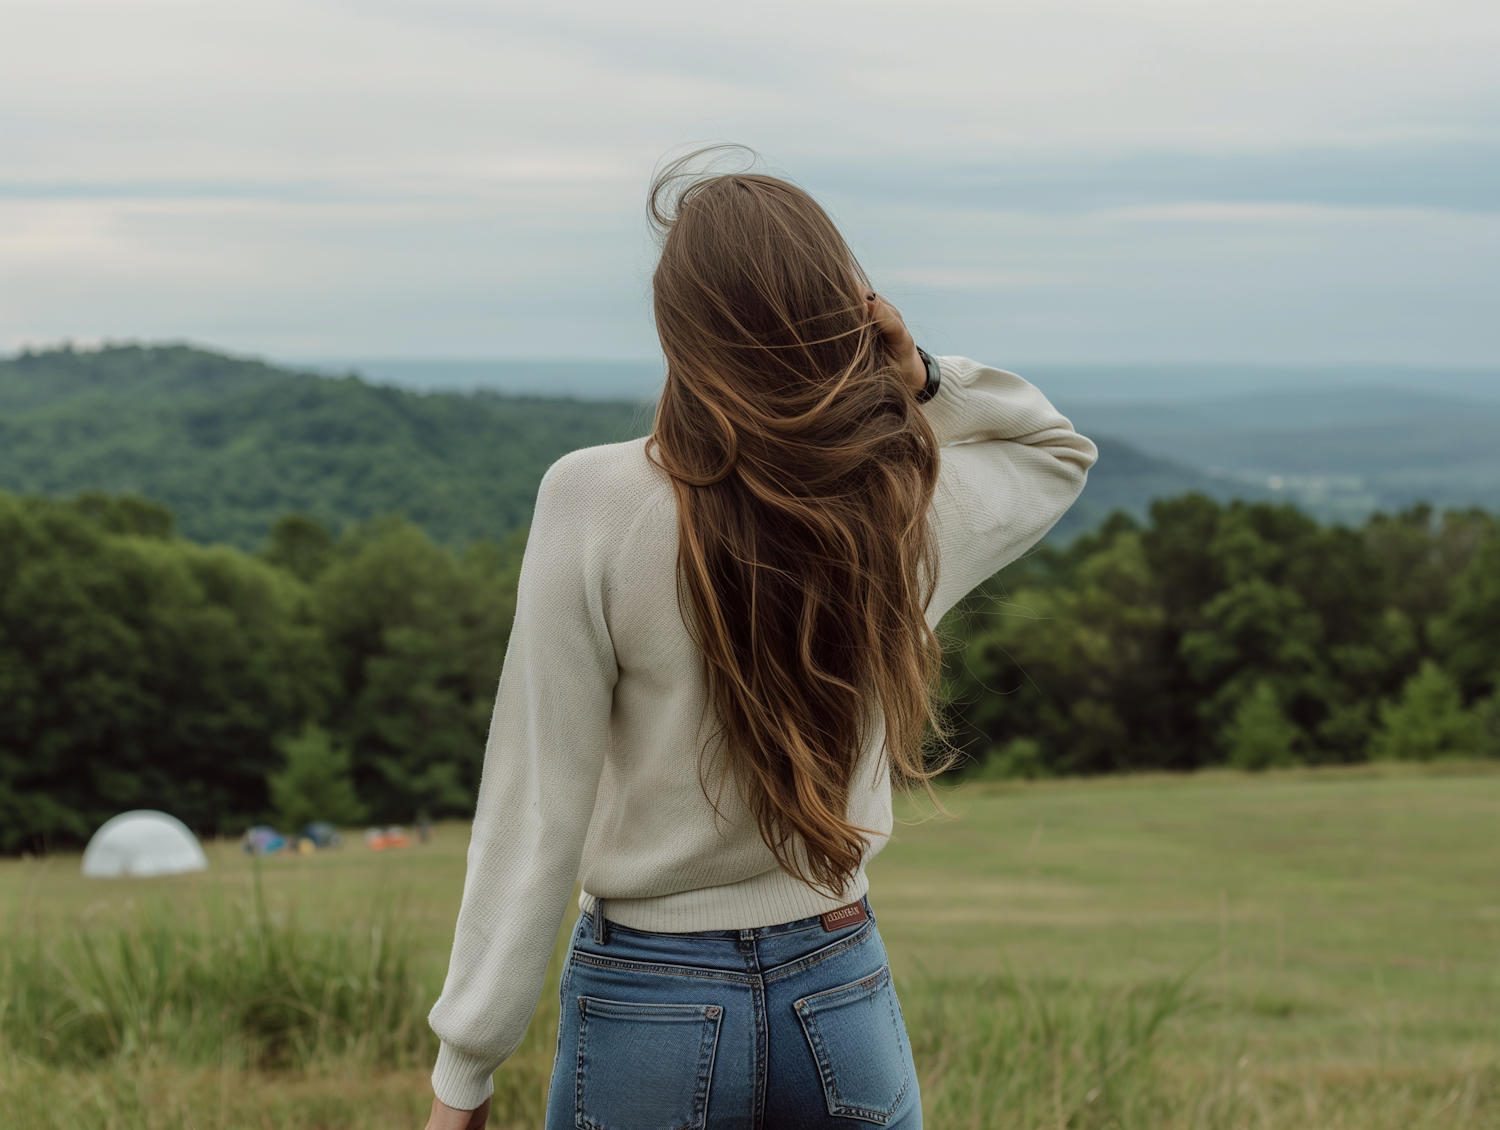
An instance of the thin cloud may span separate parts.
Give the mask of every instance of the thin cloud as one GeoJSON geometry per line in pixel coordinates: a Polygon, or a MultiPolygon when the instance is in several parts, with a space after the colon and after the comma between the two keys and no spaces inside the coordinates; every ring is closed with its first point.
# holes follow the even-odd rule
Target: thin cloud
{"type": "Polygon", "coordinates": [[[770,2],[748,8],[664,0],[627,6],[596,0],[225,0],[15,0],[0,47],[0,344],[68,336],[189,336],[248,350],[355,355],[651,357],[655,353],[646,294],[651,252],[643,217],[643,188],[668,148],[708,133],[753,144],[830,204],[873,273],[908,291],[912,315],[963,352],[1038,358],[1348,358],[1384,351],[1411,358],[1493,360],[1500,336],[1474,302],[1497,291],[1494,211],[1500,196],[1500,6],[1475,0],[1428,3],[1280,0],[1236,8],[1185,0],[1026,0],[1001,6],[977,0],[770,2]]]}

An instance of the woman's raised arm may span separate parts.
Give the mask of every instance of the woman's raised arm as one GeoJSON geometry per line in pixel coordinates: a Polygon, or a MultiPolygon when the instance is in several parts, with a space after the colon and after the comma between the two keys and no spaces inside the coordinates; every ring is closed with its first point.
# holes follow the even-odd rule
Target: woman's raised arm
{"type": "Polygon", "coordinates": [[[939,551],[939,580],[928,614],[933,624],[971,590],[1038,542],[1077,498],[1098,455],[1094,443],[1077,432],[1038,389],[1017,375],[956,356],[938,358],[942,376],[938,393],[924,408],[942,449],[942,467],[933,504],[933,523],[939,551]]]}

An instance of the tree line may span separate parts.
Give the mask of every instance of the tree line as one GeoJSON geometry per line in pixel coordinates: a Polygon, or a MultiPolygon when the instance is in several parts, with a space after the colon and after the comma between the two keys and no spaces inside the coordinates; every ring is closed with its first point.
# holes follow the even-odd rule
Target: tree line
{"type": "MultiPolygon", "coordinates": [[[[477,787],[488,723],[512,618],[524,533],[451,550],[396,516],[353,525],[337,536],[307,516],[282,517],[258,553],[181,539],[166,508],[137,498],[91,494],[64,501],[0,493],[0,851],[35,850],[82,840],[107,817],[130,807],[162,808],[201,830],[235,834],[257,820],[394,821],[469,814],[477,787]]],[[[1121,513],[1063,547],[1045,545],[977,589],[943,625],[950,740],[971,756],[960,772],[993,777],[1349,762],[1371,758],[1500,755],[1500,522],[1478,510],[1437,514],[1425,507],[1369,518],[1359,529],[1321,525],[1289,505],[1229,503],[1188,495],[1155,503],[1143,523],[1121,513]]]]}
{"type": "Polygon", "coordinates": [[[1215,501],[1191,494],[1154,503],[1144,523],[1120,513],[1065,547],[1044,546],[979,588],[950,620],[947,669],[954,740],[979,762],[979,773],[998,777],[1230,766],[1244,768],[1500,754],[1500,522],[1480,510],[1435,513],[1428,505],[1370,517],[1358,528],[1321,525],[1291,505],[1215,501]]]}
{"type": "Polygon", "coordinates": [[[177,538],[169,511],[136,498],[87,495],[65,501],[0,494],[0,851],[35,850],[82,840],[112,814],[135,807],[163,808],[201,831],[237,834],[256,820],[407,821],[423,810],[435,817],[472,811],[486,731],[513,613],[522,542],[476,543],[461,552],[444,548],[404,519],[385,518],[353,526],[339,538],[305,516],[282,518],[259,554],[177,538]]]}

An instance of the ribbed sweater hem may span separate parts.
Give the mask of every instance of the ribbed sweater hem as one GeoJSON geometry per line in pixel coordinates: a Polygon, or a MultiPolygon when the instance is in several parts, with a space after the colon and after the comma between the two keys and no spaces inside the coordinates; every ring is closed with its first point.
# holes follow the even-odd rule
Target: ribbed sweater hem
{"type": "MultiPolygon", "coordinates": [[[[817,892],[778,869],[732,884],[698,889],[650,898],[606,898],[605,919],[628,928],[663,933],[685,933],[715,930],[746,929],[774,925],[819,915],[856,901],[867,893],[869,885],[863,866],[837,899],[817,892]]],[[[596,897],[585,890],[578,901],[583,913],[592,913],[596,897]]]]}
{"type": "Polygon", "coordinates": [[[476,1056],[458,1049],[446,1042],[441,1042],[432,1077],[432,1085],[437,1098],[445,1104],[459,1110],[473,1110],[482,1104],[493,1092],[493,1074],[505,1057],[476,1056]]]}

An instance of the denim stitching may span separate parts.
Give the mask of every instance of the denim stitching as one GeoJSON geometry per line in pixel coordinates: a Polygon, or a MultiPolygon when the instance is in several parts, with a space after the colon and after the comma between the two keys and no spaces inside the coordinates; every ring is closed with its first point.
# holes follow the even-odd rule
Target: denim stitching
{"type": "Polygon", "coordinates": [[[707,1018],[713,1018],[704,1010],[721,1007],[716,1005],[699,1005],[668,1003],[623,1002],[588,996],[579,996],[578,1001],[587,1014],[599,1017],[657,1017],[690,1013],[699,1014],[707,1018]]]}
{"type": "MultiPolygon", "coordinates": [[[[554,1059],[554,1064],[562,1064],[562,1039],[565,1026],[561,1021],[566,1004],[571,977],[571,961],[565,961],[560,980],[559,989],[560,1021],[558,1025],[558,1029],[554,1059]]],[[[575,1078],[575,1089],[578,1083],[575,1078]]],[[[580,1039],[580,1053],[581,1051],[581,1037],[580,1039]]]]}
{"type": "Polygon", "coordinates": [[[648,973],[666,976],[675,976],[711,980],[725,980],[752,986],[759,981],[758,976],[719,970],[711,970],[694,967],[647,963],[615,958],[605,958],[582,951],[576,951],[572,956],[572,960],[601,968],[610,968],[623,971],[648,973]]]}
{"type": "Polygon", "coordinates": [[[762,975],[758,941],[759,929],[740,930],[736,947],[748,976],[753,978],[750,989],[752,1011],[753,1055],[753,1071],[751,1101],[751,1130],[761,1130],[767,1068],[766,1050],[768,1031],[768,1019],[766,1013],[764,979],[762,975]]]}
{"type": "Polygon", "coordinates": [[[723,1007],[714,1007],[705,1011],[713,1026],[712,1039],[708,1039],[709,1033],[705,1030],[705,1038],[703,1046],[700,1050],[699,1077],[701,1085],[695,1093],[694,1126],[702,1128],[706,1122],[706,1115],[710,1098],[714,1065],[722,1021],[723,1007]]]}
{"type": "Polygon", "coordinates": [[[815,1002],[823,998],[842,996],[872,995],[879,990],[882,982],[890,979],[888,964],[883,966],[874,973],[850,983],[814,993],[802,998],[800,1003],[815,1002]],[[858,994],[852,991],[857,989],[861,991],[858,994]]]}
{"type": "Polygon", "coordinates": [[[863,925],[856,933],[829,946],[767,972],[763,975],[767,981],[777,980],[809,968],[842,953],[866,940],[875,929],[873,921],[863,925]]]}
{"type": "Polygon", "coordinates": [[[581,997],[578,1002],[580,1014],[575,1081],[575,1102],[574,1106],[576,1130],[588,1130],[588,1123],[583,1112],[583,1089],[585,1070],[585,1053],[588,1016],[581,997]]]}
{"type": "Polygon", "coordinates": [[[758,983],[751,987],[753,1014],[753,1028],[755,1039],[755,1075],[752,1096],[752,1127],[757,1130],[763,1126],[768,1077],[768,1023],[765,988],[763,979],[758,979],[758,983]]]}

